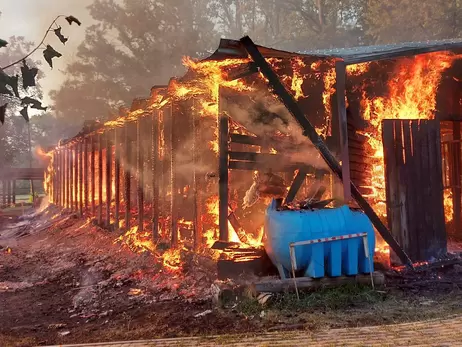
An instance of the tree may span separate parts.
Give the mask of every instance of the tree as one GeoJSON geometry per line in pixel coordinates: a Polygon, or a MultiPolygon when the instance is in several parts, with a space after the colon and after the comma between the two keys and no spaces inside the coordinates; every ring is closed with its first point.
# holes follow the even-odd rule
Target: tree
{"type": "MultiPolygon", "coordinates": [[[[19,113],[22,107],[20,98],[0,94],[0,105],[8,103],[8,107],[6,113],[6,120],[4,125],[0,127],[0,166],[23,166],[29,162],[28,157],[29,146],[26,121],[19,113]]],[[[0,66],[5,66],[23,57],[33,47],[33,43],[26,41],[24,37],[12,37],[8,39],[8,46],[0,50],[0,66]]],[[[39,83],[35,88],[30,88],[26,91],[22,88],[22,84],[19,82],[19,89],[20,97],[29,96],[33,96],[34,98],[41,99],[43,93],[39,83]]],[[[21,65],[18,64],[4,72],[11,76],[21,75],[21,65]]],[[[30,67],[41,65],[36,61],[28,60],[27,63],[30,67]]],[[[39,129],[32,127],[32,136],[34,139],[35,131],[39,129]]],[[[39,74],[37,80],[39,81],[43,74],[39,74]]]]}
{"type": "Polygon", "coordinates": [[[129,104],[134,97],[147,96],[151,87],[156,84],[166,84],[171,76],[183,73],[182,57],[186,55],[197,56],[210,50],[216,42],[216,34],[214,30],[214,24],[207,15],[207,0],[122,1],[108,0],[97,0],[90,7],[90,14],[98,23],[87,29],[85,41],[78,49],[77,60],[68,67],[67,72],[68,78],[60,89],[51,93],[57,116],[74,122],[73,132],[79,130],[84,119],[105,119],[116,112],[120,106],[129,104]]]}
{"type": "Polygon", "coordinates": [[[368,0],[365,5],[361,20],[371,43],[376,44],[381,44],[442,39],[460,37],[462,33],[461,21],[462,15],[462,1],[458,0],[422,0],[418,1],[410,0],[383,1],[377,0],[368,0]]]}

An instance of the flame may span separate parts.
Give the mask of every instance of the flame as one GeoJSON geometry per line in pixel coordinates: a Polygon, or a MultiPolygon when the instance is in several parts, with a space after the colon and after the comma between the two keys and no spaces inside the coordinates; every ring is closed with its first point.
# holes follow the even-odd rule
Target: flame
{"type": "Polygon", "coordinates": [[[445,219],[447,223],[452,221],[453,219],[453,211],[454,213],[453,204],[453,197],[452,192],[450,189],[446,189],[445,191],[444,189],[444,205],[445,219]]]}
{"type": "Polygon", "coordinates": [[[53,151],[46,152],[42,147],[38,146],[35,149],[35,153],[40,157],[43,159],[48,159],[53,157],[53,151]]]}
{"type": "Polygon", "coordinates": [[[138,226],[134,226],[129,229],[126,233],[117,238],[113,243],[121,243],[126,246],[132,251],[136,253],[141,253],[146,251],[155,252],[155,246],[152,240],[152,234],[148,231],[138,232],[138,226]]]}
{"type": "Polygon", "coordinates": [[[369,139],[368,143],[373,161],[372,185],[373,193],[371,197],[376,212],[383,216],[386,215],[383,149],[381,124],[384,119],[434,119],[437,89],[443,72],[450,67],[453,61],[458,57],[453,54],[446,52],[437,52],[413,57],[400,59],[397,63],[394,73],[388,84],[388,95],[384,97],[368,98],[364,90],[361,105],[364,118],[370,124],[365,134],[369,139]]]}
{"type": "Polygon", "coordinates": [[[302,59],[298,57],[293,59],[292,60],[292,66],[293,72],[291,84],[291,89],[294,93],[294,97],[297,101],[298,100],[303,97],[304,98],[307,96],[303,94],[302,86],[306,77],[306,74],[301,73],[301,69],[306,67],[306,65],[302,59]]]}
{"type": "Polygon", "coordinates": [[[163,266],[167,269],[173,271],[177,271],[181,269],[181,252],[182,248],[171,248],[166,251],[162,256],[163,260],[163,266]]]}

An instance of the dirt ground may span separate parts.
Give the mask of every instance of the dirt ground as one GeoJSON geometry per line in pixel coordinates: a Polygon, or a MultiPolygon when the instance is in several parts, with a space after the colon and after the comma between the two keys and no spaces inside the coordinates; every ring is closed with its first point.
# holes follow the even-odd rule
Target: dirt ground
{"type": "Polygon", "coordinates": [[[73,215],[50,208],[27,218],[19,218],[13,213],[0,215],[0,346],[24,346],[128,340],[147,338],[226,334],[257,334],[263,331],[298,329],[313,330],[329,327],[344,327],[387,324],[450,316],[462,312],[462,266],[457,264],[414,273],[387,271],[387,286],[375,291],[366,287],[350,286],[302,294],[300,301],[291,293],[273,295],[264,306],[250,295],[216,303],[216,288],[227,284],[216,280],[215,263],[205,256],[183,252],[183,269],[175,270],[163,265],[160,255],[135,253],[115,241],[120,234],[103,230],[73,215]]]}

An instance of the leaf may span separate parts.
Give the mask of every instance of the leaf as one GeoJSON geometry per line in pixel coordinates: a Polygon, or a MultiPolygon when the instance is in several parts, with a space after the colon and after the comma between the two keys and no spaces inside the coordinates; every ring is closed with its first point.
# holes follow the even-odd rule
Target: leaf
{"type": "Polygon", "coordinates": [[[62,33],[61,32],[62,28],[60,27],[54,30],[55,35],[59,38],[58,39],[65,45],[68,40],[68,38],[64,37],[62,33]]]}
{"type": "Polygon", "coordinates": [[[76,23],[77,25],[81,26],[82,23],[75,17],[71,15],[72,16],[67,16],[66,19],[68,21],[69,25],[72,25],[72,23],[76,23]]]}
{"type": "Polygon", "coordinates": [[[30,104],[31,106],[31,107],[35,109],[47,111],[47,107],[42,106],[42,104],[39,100],[29,97],[23,97],[25,98],[21,99],[23,105],[26,105],[27,108],[30,104]]]}
{"type": "Polygon", "coordinates": [[[36,77],[38,73],[38,69],[34,67],[35,68],[29,68],[29,67],[24,59],[23,61],[23,65],[21,68],[22,77],[23,81],[23,87],[25,90],[29,87],[37,86],[36,85],[35,77],[36,77]]]}
{"type": "Polygon", "coordinates": [[[6,108],[7,110],[8,103],[3,104],[5,105],[0,106],[0,121],[2,124],[3,125],[5,120],[6,108]]]}
{"type": "Polygon", "coordinates": [[[0,70],[0,93],[8,95],[12,95],[12,94],[6,87],[6,85],[10,86],[12,89],[16,97],[19,97],[18,82],[18,76],[14,76],[12,77],[8,75],[2,70],[1,72],[0,70]]]}
{"type": "Polygon", "coordinates": [[[52,59],[54,58],[58,58],[62,56],[62,54],[53,49],[53,47],[49,45],[47,45],[47,46],[43,53],[45,59],[51,68],[53,68],[53,64],[52,59]]]}
{"type": "Polygon", "coordinates": [[[28,107],[28,106],[24,107],[20,112],[20,113],[26,121],[27,122],[29,122],[28,107]]]}
{"type": "Polygon", "coordinates": [[[0,48],[6,47],[8,44],[8,42],[2,39],[0,39],[0,48]]]}

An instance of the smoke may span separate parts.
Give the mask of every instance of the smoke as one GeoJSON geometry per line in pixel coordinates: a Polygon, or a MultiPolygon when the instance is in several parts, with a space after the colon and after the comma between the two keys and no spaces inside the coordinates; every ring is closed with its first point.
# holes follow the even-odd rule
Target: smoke
{"type": "Polygon", "coordinates": [[[288,111],[280,102],[264,93],[258,93],[253,100],[245,104],[228,104],[228,111],[231,118],[241,124],[248,130],[264,139],[270,136],[285,135],[289,136],[290,141],[282,141],[278,143],[274,143],[278,152],[284,155],[289,159],[290,163],[310,165],[318,169],[328,169],[328,167],[318,151],[307,137],[303,133],[301,128],[288,111]]]}

